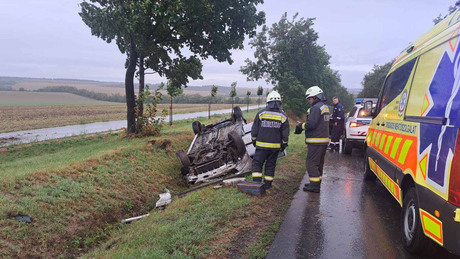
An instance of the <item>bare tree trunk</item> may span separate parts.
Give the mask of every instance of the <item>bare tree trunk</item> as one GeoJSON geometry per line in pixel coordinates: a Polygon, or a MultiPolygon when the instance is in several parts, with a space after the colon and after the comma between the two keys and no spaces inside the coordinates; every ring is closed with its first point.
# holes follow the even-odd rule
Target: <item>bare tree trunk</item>
{"type": "Polygon", "coordinates": [[[173,98],[171,95],[170,104],[170,123],[168,124],[172,125],[173,123],[173,98]]]}
{"type": "MultiPolygon", "coordinates": [[[[144,61],[144,57],[142,56],[140,57],[139,58],[139,96],[144,92],[145,82],[145,74],[144,61]]],[[[139,107],[138,106],[139,112],[139,117],[142,118],[143,116],[143,109],[144,111],[143,101],[139,101],[138,103],[139,107]]]]}
{"type": "Polygon", "coordinates": [[[247,113],[249,110],[249,98],[248,96],[247,105],[247,113]]]}
{"type": "Polygon", "coordinates": [[[209,102],[208,113],[208,119],[210,119],[211,103],[211,101],[209,102]]]}
{"type": "Polygon", "coordinates": [[[125,76],[125,89],[127,108],[127,134],[134,133],[136,129],[135,124],[135,109],[136,101],[135,103],[134,84],[134,77],[136,69],[136,66],[138,55],[134,41],[134,40],[131,36],[130,41],[129,61],[125,76]]]}

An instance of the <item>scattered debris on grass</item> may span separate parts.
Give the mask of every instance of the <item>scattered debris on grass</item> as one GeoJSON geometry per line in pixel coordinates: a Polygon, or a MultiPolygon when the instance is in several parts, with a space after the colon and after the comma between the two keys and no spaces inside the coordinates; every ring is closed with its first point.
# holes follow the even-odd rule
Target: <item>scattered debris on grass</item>
{"type": "Polygon", "coordinates": [[[121,220],[121,223],[132,223],[130,222],[135,221],[146,217],[150,215],[151,214],[147,214],[139,216],[126,219],[121,220]]]}
{"type": "Polygon", "coordinates": [[[32,223],[33,221],[33,220],[30,216],[24,215],[18,215],[14,216],[14,219],[18,221],[29,223],[32,223]]]}
{"type": "Polygon", "coordinates": [[[156,202],[156,204],[155,208],[163,208],[167,205],[171,203],[172,199],[171,195],[169,190],[165,188],[165,193],[163,193],[159,194],[160,199],[156,202]]]}
{"type": "Polygon", "coordinates": [[[237,184],[237,186],[239,191],[250,195],[261,196],[265,194],[265,188],[264,183],[260,182],[241,182],[237,184]]]}
{"type": "Polygon", "coordinates": [[[229,186],[235,186],[239,183],[245,182],[246,178],[242,177],[238,178],[234,178],[225,180],[222,182],[222,185],[226,187],[229,186]]]}

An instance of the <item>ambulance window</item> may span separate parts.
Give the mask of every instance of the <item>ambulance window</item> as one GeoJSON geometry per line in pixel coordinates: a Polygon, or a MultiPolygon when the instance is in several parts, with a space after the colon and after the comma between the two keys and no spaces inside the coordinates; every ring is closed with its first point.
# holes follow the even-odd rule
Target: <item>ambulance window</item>
{"type": "Polygon", "coordinates": [[[388,76],[385,82],[383,93],[380,103],[380,110],[387,105],[397,97],[402,91],[405,87],[409,78],[415,63],[416,58],[413,59],[397,69],[388,76]]]}

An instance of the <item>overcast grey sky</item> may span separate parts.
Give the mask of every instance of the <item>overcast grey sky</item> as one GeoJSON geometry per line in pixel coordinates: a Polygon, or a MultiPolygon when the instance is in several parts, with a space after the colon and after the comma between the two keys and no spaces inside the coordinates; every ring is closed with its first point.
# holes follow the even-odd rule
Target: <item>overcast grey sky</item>
{"type": "MultiPolygon", "coordinates": [[[[410,42],[433,26],[432,20],[440,14],[446,14],[449,6],[454,4],[456,0],[333,0],[326,1],[309,0],[267,0],[258,9],[265,11],[268,25],[278,22],[285,11],[291,17],[298,11],[299,17],[316,18],[314,28],[319,34],[319,43],[325,46],[327,51],[331,56],[331,67],[341,74],[343,85],[348,88],[360,88],[363,76],[372,69],[374,64],[383,64],[391,60],[410,42]]],[[[90,33],[90,29],[84,24],[78,14],[80,0],[0,0],[0,76],[87,79],[103,81],[124,81],[124,68],[125,56],[120,53],[115,43],[108,44],[90,33]]],[[[243,50],[233,51],[234,65],[208,60],[203,61],[204,66],[203,71],[204,80],[192,81],[189,85],[229,85],[233,81],[238,81],[238,86],[266,86],[265,82],[246,82],[246,77],[238,71],[246,58],[253,58],[253,50],[247,47],[243,50]]],[[[162,79],[151,75],[147,77],[148,83],[157,83],[162,79]]]]}

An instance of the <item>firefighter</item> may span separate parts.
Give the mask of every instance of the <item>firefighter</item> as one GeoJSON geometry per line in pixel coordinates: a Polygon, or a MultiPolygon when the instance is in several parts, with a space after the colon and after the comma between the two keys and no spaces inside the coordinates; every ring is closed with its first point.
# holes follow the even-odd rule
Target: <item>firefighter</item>
{"type": "Polygon", "coordinates": [[[333,111],[332,117],[333,121],[333,125],[331,137],[330,148],[332,153],[335,149],[338,153],[339,149],[339,140],[343,132],[344,124],[344,112],[342,104],[340,103],[338,98],[337,97],[333,97],[334,108],[333,111]]]}
{"type": "Polygon", "coordinates": [[[288,145],[289,127],[288,117],[282,109],[281,96],[277,91],[273,91],[268,94],[266,102],[266,108],[258,112],[255,117],[251,130],[252,142],[256,149],[252,163],[252,173],[253,181],[257,182],[261,182],[263,176],[262,169],[265,162],[265,169],[264,184],[266,189],[269,189],[272,185],[274,178],[276,163],[279,152],[284,150],[288,145]]]}
{"type": "Polygon", "coordinates": [[[321,88],[317,86],[311,86],[306,92],[306,99],[310,102],[311,107],[307,112],[307,119],[305,123],[299,122],[296,127],[295,134],[300,134],[304,129],[306,138],[305,141],[308,147],[306,162],[306,166],[309,177],[310,183],[306,184],[303,189],[305,191],[319,193],[320,191],[325,154],[329,141],[329,124],[330,114],[328,106],[325,103],[326,97],[321,88]]]}

